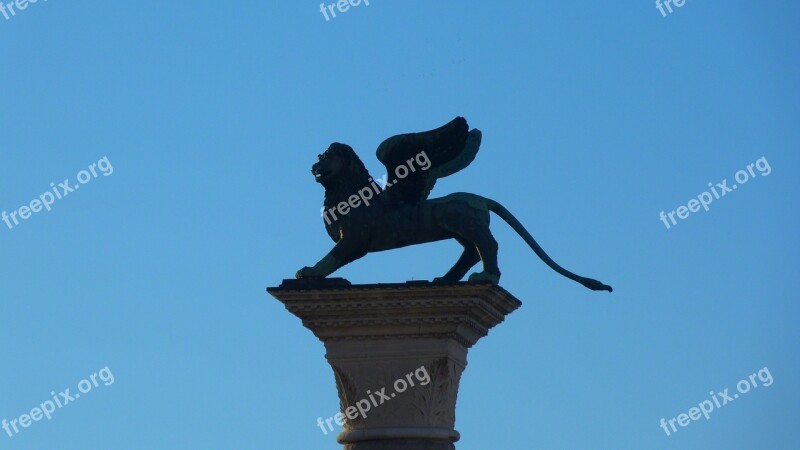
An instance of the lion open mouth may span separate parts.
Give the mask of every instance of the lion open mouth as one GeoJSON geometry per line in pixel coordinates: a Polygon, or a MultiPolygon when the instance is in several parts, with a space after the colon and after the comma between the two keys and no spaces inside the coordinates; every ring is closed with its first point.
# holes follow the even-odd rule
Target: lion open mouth
{"type": "Polygon", "coordinates": [[[315,169],[312,169],[311,172],[317,182],[321,181],[326,178],[331,174],[331,171],[319,171],[315,169]]]}

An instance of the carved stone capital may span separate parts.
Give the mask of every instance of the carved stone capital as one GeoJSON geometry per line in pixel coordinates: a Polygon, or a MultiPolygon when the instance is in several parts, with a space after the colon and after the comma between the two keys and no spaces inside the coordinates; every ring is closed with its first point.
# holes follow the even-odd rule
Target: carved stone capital
{"type": "Polygon", "coordinates": [[[327,359],[333,369],[340,400],[341,413],[346,417],[343,431],[337,438],[346,450],[405,449],[453,449],[460,435],[455,430],[455,409],[460,377],[467,364],[467,350],[493,327],[502,322],[505,316],[521,306],[521,302],[497,285],[463,283],[442,285],[420,282],[397,284],[351,285],[344,280],[316,280],[311,284],[288,280],[279,287],[267,289],[277,299],[325,344],[327,359]]]}

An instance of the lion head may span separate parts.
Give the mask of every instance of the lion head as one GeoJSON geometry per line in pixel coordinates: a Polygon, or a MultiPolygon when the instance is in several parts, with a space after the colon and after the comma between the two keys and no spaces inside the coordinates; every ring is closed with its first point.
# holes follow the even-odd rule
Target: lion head
{"type": "Polygon", "coordinates": [[[325,185],[336,181],[345,182],[362,182],[369,178],[369,174],[363,163],[351,147],[345,144],[337,143],[333,143],[329,147],[323,154],[318,155],[318,161],[311,167],[311,172],[317,182],[325,185]]]}

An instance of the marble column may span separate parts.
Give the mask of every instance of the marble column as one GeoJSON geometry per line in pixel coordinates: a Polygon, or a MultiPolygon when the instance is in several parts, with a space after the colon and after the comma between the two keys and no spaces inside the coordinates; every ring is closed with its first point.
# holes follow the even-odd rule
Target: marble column
{"type": "MultiPolygon", "coordinates": [[[[513,311],[521,306],[521,302],[499,286],[488,284],[459,283],[442,285],[423,282],[390,284],[352,285],[344,279],[286,280],[278,287],[267,289],[278,300],[324,343],[327,359],[333,370],[339,397],[343,430],[336,439],[347,450],[453,450],[460,434],[454,429],[456,402],[460,378],[467,364],[468,349],[513,311]]],[[[476,408],[486,405],[469,405],[476,408]]]]}

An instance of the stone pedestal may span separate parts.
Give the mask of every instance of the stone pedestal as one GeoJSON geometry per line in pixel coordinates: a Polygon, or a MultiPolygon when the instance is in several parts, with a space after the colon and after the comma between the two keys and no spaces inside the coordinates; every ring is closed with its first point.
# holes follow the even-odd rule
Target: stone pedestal
{"type": "Polygon", "coordinates": [[[460,377],[466,366],[468,349],[510,313],[521,306],[521,302],[496,285],[464,283],[443,285],[424,282],[397,284],[352,285],[342,279],[310,281],[286,279],[280,287],[267,289],[293,314],[325,344],[327,359],[333,370],[340,400],[341,414],[337,417],[344,422],[343,431],[337,438],[346,450],[454,450],[459,434],[455,429],[455,409],[460,377]]]}

